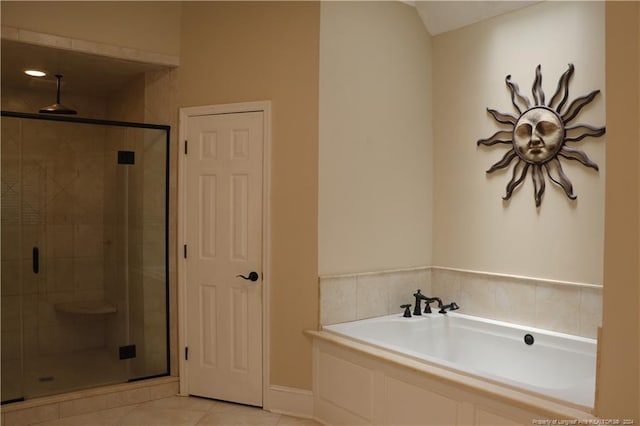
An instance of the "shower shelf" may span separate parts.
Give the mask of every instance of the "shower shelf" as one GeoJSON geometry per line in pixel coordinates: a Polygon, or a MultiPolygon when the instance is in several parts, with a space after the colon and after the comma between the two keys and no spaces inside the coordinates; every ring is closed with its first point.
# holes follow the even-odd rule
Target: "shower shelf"
{"type": "Polygon", "coordinates": [[[97,300],[99,301],[82,301],[68,302],[55,304],[55,309],[59,312],[74,314],[84,314],[95,315],[108,314],[117,312],[116,307],[107,301],[97,300]]]}

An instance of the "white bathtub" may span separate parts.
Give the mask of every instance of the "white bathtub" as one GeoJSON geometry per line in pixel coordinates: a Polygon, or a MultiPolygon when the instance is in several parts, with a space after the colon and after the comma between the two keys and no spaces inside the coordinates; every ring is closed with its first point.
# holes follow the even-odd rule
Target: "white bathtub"
{"type": "Polygon", "coordinates": [[[370,344],[432,364],[512,387],[544,397],[569,403],[588,408],[593,407],[595,390],[596,340],[454,313],[444,315],[435,313],[410,318],[394,315],[326,326],[324,330],[370,344]],[[534,344],[528,345],[523,341],[527,333],[534,337],[534,344]]]}

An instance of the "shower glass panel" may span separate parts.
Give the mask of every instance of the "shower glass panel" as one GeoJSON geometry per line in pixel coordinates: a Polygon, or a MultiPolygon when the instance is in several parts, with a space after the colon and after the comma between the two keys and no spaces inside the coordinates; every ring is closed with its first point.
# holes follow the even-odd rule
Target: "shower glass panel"
{"type": "Polygon", "coordinates": [[[2,112],[1,135],[1,314],[1,398],[4,403],[93,387],[165,375],[169,372],[168,340],[167,209],[169,126],[2,112]]]}

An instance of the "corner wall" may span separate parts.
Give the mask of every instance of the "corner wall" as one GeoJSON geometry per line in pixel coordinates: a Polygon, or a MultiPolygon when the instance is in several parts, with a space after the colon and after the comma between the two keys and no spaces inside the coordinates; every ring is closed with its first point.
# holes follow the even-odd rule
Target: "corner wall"
{"type": "Polygon", "coordinates": [[[605,138],[588,138],[571,144],[584,152],[601,167],[599,173],[574,161],[562,160],[563,169],[573,184],[577,200],[570,201],[561,189],[548,179],[542,205],[536,209],[530,175],[514,193],[510,201],[502,201],[506,186],[510,179],[512,166],[488,175],[484,172],[501,159],[508,148],[504,145],[476,147],[476,141],[503,129],[485,110],[491,108],[507,113],[515,112],[504,80],[508,74],[530,100],[536,65],[542,65],[543,88],[548,101],[554,93],[558,80],[570,62],[575,65],[575,72],[569,86],[569,102],[598,88],[602,93],[572,121],[599,126],[605,125],[604,32],[604,4],[600,2],[544,2],[502,16],[434,37],[434,216],[433,265],[444,267],[598,285],[602,284],[604,224],[605,138]]]}
{"type": "Polygon", "coordinates": [[[322,2],[321,7],[320,52],[320,78],[319,231],[319,275],[365,272],[426,266],[431,262],[432,171],[431,78],[431,39],[414,8],[399,2],[322,2]]]}

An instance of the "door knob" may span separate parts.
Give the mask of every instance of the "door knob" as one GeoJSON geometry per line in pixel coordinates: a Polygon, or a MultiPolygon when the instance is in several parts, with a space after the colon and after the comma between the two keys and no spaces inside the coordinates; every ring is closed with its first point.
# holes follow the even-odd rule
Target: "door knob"
{"type": "Polygon", "coordinates": [[[257,272],[253,271],[251,272],[250,272],[248,276],[240,275],[235,276],[238,277],[254,282],[258,280],[259,278],[259,276],[257,272]]]}

